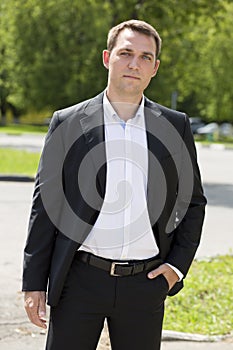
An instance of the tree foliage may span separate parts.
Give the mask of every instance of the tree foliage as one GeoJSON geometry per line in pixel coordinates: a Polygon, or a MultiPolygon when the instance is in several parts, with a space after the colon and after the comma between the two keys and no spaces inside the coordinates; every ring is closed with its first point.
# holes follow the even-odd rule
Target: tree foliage
{"type": "Polygon", "coordinates": [[[131,18],[146,20],[157,28],[163,40],[160,69],[157,77],[153,79],[146,93],[149,97],[170,107],[172,92],[178,92],[178,109],[184,110],[192,116],[198,115],[210,120],[233,120],[231,111],[233,102],[233,72],[231,65],[233,54],[232,35],[233,2],[225,0],[213,0],[210,7],[209,0],[166,0],[159,2],[148,0],[128,0],[124,1],[110,0],[0,0],[0,99],[3,116],[5,107],[13,106],[17,110],[36,110],[61,108],[90,97],[102,90],[106,86],[107,73],[102,64],[102,51],[105,47],[108,29],[121,21],[131,18]]]}

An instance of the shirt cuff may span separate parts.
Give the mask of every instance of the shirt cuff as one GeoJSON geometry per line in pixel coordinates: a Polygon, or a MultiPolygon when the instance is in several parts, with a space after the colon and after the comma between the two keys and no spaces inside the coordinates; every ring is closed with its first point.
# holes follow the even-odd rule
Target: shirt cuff
{"type": "Polygon", "coordinates": [[[168,263],[164,263],[169,266],[173,269],[173,270],[178,276],[179,277],[179,281],[177,282],[179,282],[183,279],[184,275],[180,272],[181,271],[172,265],[168,263]]]}

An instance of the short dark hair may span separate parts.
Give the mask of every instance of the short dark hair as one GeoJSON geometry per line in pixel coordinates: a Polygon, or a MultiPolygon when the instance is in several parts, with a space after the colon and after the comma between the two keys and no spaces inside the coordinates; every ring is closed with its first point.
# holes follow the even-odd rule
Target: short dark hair
{"type": "Polygon", "coordinates": [[[129,20],[121,23],[111,28],[108,34],[107,44],[107,48],[110,53],[116,44],[117,39],[120,32],[125,29],[131,29],[132,31],[136,31],[145,35],[153,37],[155,41],[156,45],[156,57],[158,57],[160,53],[162,41],[158,33],[155,29],[155,28],[146,22],[139,20],[129,20]]]}

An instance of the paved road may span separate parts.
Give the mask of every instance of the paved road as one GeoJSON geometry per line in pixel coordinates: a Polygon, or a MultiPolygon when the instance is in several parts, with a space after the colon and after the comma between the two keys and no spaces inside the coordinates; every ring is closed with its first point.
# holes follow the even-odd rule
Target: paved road
{"type": "MultiPolygon", "coordinates": [[[[0,270],[1,274],[0,285],[0,350],[42,350],[45,339],[45,335],[36,328],[28,323],[22,305],[22,297],[20,292],[21,282],[22,251],[26,236],[26,230],[33,186],[33,183],[5,182],[0,182],[0,235],[1,239],[0,252],[0,270]]],[[[198,148],[198,152],[204,183],[205,189],[209,202],[203,236],[202,242],[197,254],[198,258],[223,254],[233,251],[232,227],[233,217],[233,151],[215,150],[202,148],[198,148]]],[[[229,350],[233,348],[233,343],[228,340],[227,342],[209,343],[183,342],[173,342],[163,341],[161,350],[229,350]]],[[[108,339],[105,332],[102,337],[98,350],[109,350],[108,339]]]]}
{"type": "Polygon", "coordinates": [[[43,145],[44,140],[44,136],[39,134],[34,135],[30,134],[16,135],[9,135],[1,133],[0,134],[0,147],[12,148],[19,149],[25,149],[29,151],[33,151],[38,152],[40,151],[43,145]]]}
{"type": "Polygon", "coordinates": [[[201,148],[198,147],[198,156],[206,195],[208,200],[208,204],[206,212],[206,216],[203,233],[201,244],[197,254],[198,258],[220,254],[233,253],[233,239],[232,235],[233,219],[233,150],[228,150],[201,148]]]}

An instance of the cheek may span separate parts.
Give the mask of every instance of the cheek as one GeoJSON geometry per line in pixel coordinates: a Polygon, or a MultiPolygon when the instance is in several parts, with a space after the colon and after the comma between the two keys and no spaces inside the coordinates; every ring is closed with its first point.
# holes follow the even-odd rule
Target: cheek
{"type": "Polygon", "coordinates": [[[148,81],[149,81],[154,77],[156,73],[154,69],[149,69],[145,71],[145,76],[148,81]]]}
{"type": "Polygon", "coordinates": [[[119,74],[120,70],[121,72],[123,68],[121,63],[120,65],[120,62],[116,61],[112,62],[109,66],[109,73],[113,74],[117,74],[115,75],[119,74]]]}
{"type": "Polygon", "coordinates": [[[153,73],[154,72],[150,70],[152,69],[144,69],[143,74],[143,75],[145,79],[146,80],[152,79],[151,78],[153,73]]]}

